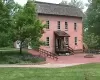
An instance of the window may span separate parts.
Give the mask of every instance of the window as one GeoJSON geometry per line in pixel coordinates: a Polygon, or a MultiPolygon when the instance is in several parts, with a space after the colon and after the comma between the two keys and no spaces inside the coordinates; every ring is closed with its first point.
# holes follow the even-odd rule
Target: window
{"type": "Polygon", "coordinates": [[[47,37],[46,40],[46,45],[49,46],[49,37],[47,37]]]}
{"type": "Polygon", "coordinates": [[[77,30],[77,23],[74,23],[74,30],[77,30]]]}
{"type": "Polygon", "coordinates": [[[69,44],[69,40],[68,37],[65,37],[65,42],[67,46],[69,44]]]}
{"type": "Polygon", "coordinates": [[[77,45],[77,37],[75,37],[75,45],[77,45]]]}
{"type": "Polygon", "coordinates": [[[65,22],[65,29],[68,30],[68,24],[69,23],[65,22]]]}
{"type": "Polygon", "coordinates": [[[49,21],[46,21],[47,27],[45,28],[49,29],[49,21]]]}
{"type": "Polygon", "coordinates": [[[58,21],[58,29],[60,29],[60,21],[58,21]]]}

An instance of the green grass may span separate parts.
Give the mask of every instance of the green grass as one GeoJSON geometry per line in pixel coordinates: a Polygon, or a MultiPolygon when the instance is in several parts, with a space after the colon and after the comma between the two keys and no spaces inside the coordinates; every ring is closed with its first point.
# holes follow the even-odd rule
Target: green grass
{"type": "Polygon", "coordinates": [[[37,56],[33,56],[33,55],[28,53],[27,51],[23,51],[23,52],[24,53],[20,54],[19,50],[3,50],[5,51],[0,51],[0,64],[30,64],[37,63],[45,61],[45,59],[43,58],[41,58],[37,56]]]}
{"type": "Polygon", "coordinates": [[[64,68],[48,69],[46,67],[45,69],[41,68],[0,68],[0,80],[100,80],[100,64],[89,64],[85,65],[76,66],[72,67],[64,68]]]}
{"type": "Polygon", "coordinates": [[[0,50],[19,50],[15,48],[3,47],[4,48],[0,48],[0,50]]]}

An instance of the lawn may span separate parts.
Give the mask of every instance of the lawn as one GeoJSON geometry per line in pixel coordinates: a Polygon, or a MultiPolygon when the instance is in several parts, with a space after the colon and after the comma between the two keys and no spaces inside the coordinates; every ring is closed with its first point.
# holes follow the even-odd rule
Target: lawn
{"type": "Polygon", "coordinates": [[[98,63],[94,64],[89,64],[77,66],[64,68],[49,69],[45,68],[0,68],[0,80],[100,80],[100,64],[98,63]]]}
{"type": "Polygon", "coordinates": [[[15,48],[4,47],[2,48],[0,48],[0,50],[20,50],[15,48]]]}
{"type": "Polygon", "coordinates": [[[28,64],[39,63],[45,61],[45,59],[41,57],[37,56],[33,56],[33,55],[28,53],[27,51],[23,50],[23,52],[21,55],[18,49],[5,49],[7,48],[3,49],[3,47],[0,51],[0,64],[28,64]]]}

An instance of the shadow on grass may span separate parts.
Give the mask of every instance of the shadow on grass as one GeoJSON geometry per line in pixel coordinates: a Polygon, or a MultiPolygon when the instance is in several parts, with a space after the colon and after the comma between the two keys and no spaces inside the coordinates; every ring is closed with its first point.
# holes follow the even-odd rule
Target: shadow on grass
{"type": "Polygon", "coordinates": [[[37,63],[45,61],[45,59],[38,56],[33,56],[33,55],[28,53],[27,51],[23,51],[21,55],[19,51],[20,50],[14,50],[16,51],[11,50],[13,51],[9,50],[11,51],[0,51],[0,64],[24,64],[37,63]]]}

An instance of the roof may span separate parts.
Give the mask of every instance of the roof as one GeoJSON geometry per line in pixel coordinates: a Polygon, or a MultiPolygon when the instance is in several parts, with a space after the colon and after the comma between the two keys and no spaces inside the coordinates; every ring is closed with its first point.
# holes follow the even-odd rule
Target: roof
{"type": "Polygon", "coordinates": [[[82,10],[73,6],[67,5],[55,4],[51,3],[39,2],[36,1],[37,12],[38,14],[42,14],[55,15],[69,16],[78,17],[83,17],[83,12],[81,11],[82,10]]]}
{"type": "Polygon", "coordinates": [[[62,37],[70,37],[66,32],[59,30],[54,32],[57,36],[62,37]]]}

